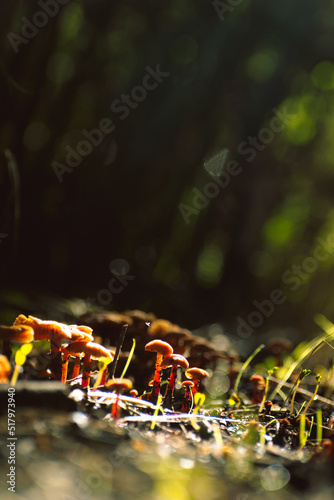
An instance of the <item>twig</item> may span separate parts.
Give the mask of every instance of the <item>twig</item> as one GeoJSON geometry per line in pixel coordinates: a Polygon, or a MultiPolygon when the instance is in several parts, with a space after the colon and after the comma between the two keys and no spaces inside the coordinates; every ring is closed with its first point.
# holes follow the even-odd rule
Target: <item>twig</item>
{"type": "Polygon", "coordinates": [[[113,378],[114,378],[116,370],[116,368],[120,353],[125,337],[125,336],[128,326],[127,324],[126,324],[122,326],[122,328],[121,333],[119,337],[118,344],[116,350],[114,359],[111,365],[110,375],[112,379],[113,378]]]}

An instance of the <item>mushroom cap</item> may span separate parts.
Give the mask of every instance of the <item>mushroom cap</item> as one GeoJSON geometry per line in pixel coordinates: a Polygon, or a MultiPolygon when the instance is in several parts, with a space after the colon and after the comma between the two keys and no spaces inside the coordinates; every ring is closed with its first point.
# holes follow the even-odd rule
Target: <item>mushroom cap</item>
{"type": "Polygon", "coordinates": [[[184,387],[191,388],[189,387],[194,387],[195,384],[190,380],[186,380],[184,381],[183,381],[181,385],[184,387]]]}
{"type": "Polygon", "coordinates": [[[160,367],[164,368],[172,366],[179,366],[182,368],[186,369],[190,366],[189,365],[188,361],[182,355],[176,354],[171,354],[166,356],[163,360],[160,367]]]}
{"type": "Polygon", "coordinates": [[[259,375],[252,375],[249,380],[255,384],[253,385],[265,385],[265,381],[263,377],[259,375]]]}
{"type": "Polygon", "coordinates": [[[49,340],[51,335],[57,336],[60,339],[65,339],[69,341],[81,340],[87,342],[93,339],[91,333],[92,329],[86,326],[68,325],[54,321],[46,321],[29,315],[28,317],[21,314],[16,319],[13,326],[30,326],[34,332],[34,340],[49,340]]]}
{"type": "Polygon", "coordinates": [[[195,367],[187,369],[185,373],[188,379],[201,380],[209,377],[209,373],[205,370],[200,368],[195,367]]]}
{"type": "Polygon", "coordinates": [[[34,341],[34,330],[30,326],[24,325],[15,325],[13,326],[0,326],[0,340],[5,341],[15,341],[24,343],[28,343],[34,341]]]}
{"type": "Polygon", "coordinates": [[[145,345],[145,350],[147,351],[156,352],[163,355],[164,356],[170,355],[173,353],[173,349],[171,345],[168,343],[158,339],[156,340],[151,341],[145,345]]]}
{"type": "Polygon", "coordinates": [[[113,390],[117,391],[124,390],[131,390],[133,385],[131,381],[131,380],[124,378],[116,378],[110,380],[106,383],[106,387],[113,390]]]}
{"type": "Polygon", "coordinates": [[[2,355],[0,355],[0,383],[6,383],[8,382],[8,378],[11,370],[11,366],[6,356],[2,355]]]}
{"type": "Polygon", "coordinates": [[[84,353],[93,357],[98,358],[104,357],[109,358],[111,362],[114,357],[111,351],[105,347],[93,342],[76,341],[68,345],[65,349],[70,353],[84,353]]]}

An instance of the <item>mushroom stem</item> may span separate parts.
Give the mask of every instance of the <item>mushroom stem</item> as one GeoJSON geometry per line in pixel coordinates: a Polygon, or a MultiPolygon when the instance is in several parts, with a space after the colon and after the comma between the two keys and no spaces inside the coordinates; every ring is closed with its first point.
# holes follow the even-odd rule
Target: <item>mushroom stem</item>
{"type": "Polygon", "coordinates": [[[116,396],[116,401],[112,403],[111,414],[112,418],[118,419],[119,417],[119,411],[118,407],[119,397],[119,393],[117,393],[116,396]]]}
{"type": "Polygon", "coordinates": [[[100,385],[104,386],[106,383],[107,379],[108,367],[106,367],[103,372],[102,375],[100,385]]]}
{"type": "Polygon", "coordinates": [[[155,366],[155,371],[153,385],[150,399],[153,404],[156,404],[157,401],[160,393],[161,371],[161,363],[163,359],[163,355],[157,352],[157,356],[155,366]]]}
{"type": "Polygon", "coordinates": [[[82,388],[86,388],[89,387],[90,379],[90,373],[91,359],[91,355],[85,353],[83,363],[82,383],[82,388]]]}
{"type": "Polygon", "coordinates": [[[181,412],[185,413],[189,413],[188,412],[192,405],[192,394],[191,387],[187,386],[185,388],[184,398],[181,409],[181,412]]]}
{"type": "Polygon", "coordinates": [[[81,361],[80,357],[76,357],[74,363],[72,375],[73,380],[79,376],[80,370],[81,361]]]}
{"type": "Polygon", "coordinates": [[[62,366],[62,370],[61,381],[62,383],[66,383],[67,377],[68,367],[68,363],[69,355],[68,353],[64,351],[63,353],[62,366]]]}
{"type": "Polygon", "coordinates": [[[165,397],[165,405],[168,407],[173,407],[174,393],[174,389],[176,380],[178,364],[177,366],[176,364],[172,366],[171,372],[167,389],[165,397]]]}
{"type": "Polygon", "coordinates": [[[188,413],[191,409],[193,405],[193,398],[191,389],[194,385],[194,384],[191,380],[187,380],[181,383],[182,386],[185,390],[181,411],[185,413],[188,413]]]}

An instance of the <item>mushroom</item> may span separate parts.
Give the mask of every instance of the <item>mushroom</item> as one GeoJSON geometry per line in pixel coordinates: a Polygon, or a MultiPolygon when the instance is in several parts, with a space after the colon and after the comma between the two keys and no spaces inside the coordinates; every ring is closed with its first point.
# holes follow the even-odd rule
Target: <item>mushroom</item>
{"type": "Polygon", "coordinates": [[[181,383],[181,385],[185,388],[183,403],[181,408],[181,412],[187,413],[191,407],[192,405],[192,392],[191,390],[193,386],[194,388],[194,384],[191,380],[187,380],[181,383]]]}
{"type": "Polygon", "coordinates": [[[265,389],[265,381],[263,377],[259,375],[252,375],[249,380],[254,383],[253,384],[253,389],[252,404],[260,404],[262,400],[263,396],[263,393],[265,389]]]}
{"type": "Polygon", "coordinates": [[[161,364],[163,360],[164,356],[171,355],[173,352],[173,348],[166,342],[157,339],[149,342],[145,346],[146,351],[156,352],[157,354],[156,360],[155,369],[154,381],[151,394],[151,402],[156,405],[159,395],[160,391],[161,369],[161,364]]]}
{"type": "Polygon", "coordinates": [[[185,374],[188,379],[192,379],[194,383],[194,387],[193,385],[192,390],[193,395],[195,395],[198,391],[199,385],[202,380],[209,377],[209,373],[205,370],[200,368],[194,367],[187,369],[185,373],[185,374]]]}
{"type": "Polygon", "coordinates": [[[34,341],[34,330],[29,326],[24,325],[16,326],[0,326],[0,339],[4,342],[10,342],[14,341],[18,342],[27,343],[34,341]]]}
{"type": "Polygon", "coordinates": [[[119,416],[119,411],[118,407],[119,397],[123,390],[131,390],[132,388],[132,384],[131,380],[124,378],[115,378],[111,380],[110,380],[106,383],[106,387],[111,390],[116,392],[116,400],[113,404],[112,402],[111,410],[111,414],[112,418],[116,418],[116,420],[119,416]]]}
{"type": "Polygon", "coordinates": [[[264,403],[265,411],[263,415],[263,417],[269,416],[271,412],[271,410],[273,406],[273,405],[272,401],[268,400],[267,399],[264,403]]]}
{"type": "Polygon", "coordinates": [[[182,355],[176,354],[171,354],[166,356],[165,356],[161,363],[161,368],[172,367],[164,402],[166,407],[173,407],[173,396],[177,373],[177,368],[180,367],[186,369],[190,366],[188,362],[182,355]]]}
{"type": "Polygon", "coordinates": [[[11,371],[11,366],[6,356],[2,355],[0,355],[0,383],[8,383],[9,379],[9,375],[11,371]]]}
{"type": "Polygon", "coordinates": [[[88,342],[79,341],[69,344],[66,348],[67,353],[84,353],[83,367],[82,382],[82,388],[86,388],[89,387],[90,377],[91,361],[91,357],[95,358],[99,358],[104,357],[109,358],[111,362],[114,359],[111,353],[108,349],[104,347],[99,344],[92,342],[88,342]]]}
{"type": "Polygon", "coordinates": [[[62,340],[73,341],[82,341],[87,342],[92,340],[92,329],[86,326],[67,325],[53,321],[45,321],[32,316],[27,317],[21,314],[16,319],[13,326],[29,326],[33,328],[35,340],[50,340],[50,349],[51,369],[57,380],[61,380],[63,370],[61,354],[62,350],[61,345],[62,340]]]}
{"type": "Polygon", "coordinates": [[[10,344],[14,341],[24,343],[31,343],[34,339],[34,332],[32,328],[28,326],[0,326],[0,339],[3,343],[3,348],[2,350],[3,354],[9,358],[11,357],[11,348],[10,344]]]}

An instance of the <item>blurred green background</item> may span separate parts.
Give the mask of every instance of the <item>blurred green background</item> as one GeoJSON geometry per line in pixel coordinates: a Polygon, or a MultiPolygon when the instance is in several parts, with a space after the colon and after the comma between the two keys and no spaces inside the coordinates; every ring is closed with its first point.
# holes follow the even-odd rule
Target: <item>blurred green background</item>
{"type": "Polygon", "coordinates": [[[334,148],[332,139],[334,120],[334,1],[315,2],[308,0],[217,2],[193,0],[107,1],[20,1],[0,3],[1,54],[0,217],[1,321],[10,319],[12,304],[35,294],[77,297],[109,309],[143,308],[193,329],[205,323],[220,322],[234,335],[242,319],[256,331],[292,327],[309,336],[314,332],[313,316],[320,312],[334,319],[334,246],[330,243],[334,230],[334,148]],[[80,141],[87,139],[81,131],[97,129],[102,119],[111,119],[114,129],[71,170],[56,175],[54,162],[66,165],[67,146],[76,150],[80,141]],[[268,318],[253,302],[268,300],[276,288],[284,293],[284,303],[266,306],[268,318]],[[153,76],[149,81],[151,88],[143,88],[146,76],[156,68],[165,74],[153,89],[153,76]],[[234,171],[225,187],[224,180],[233,165],[234,171]],[[120,99],[130,102],[120,113],[120,99]]]}

